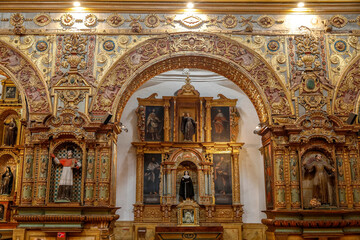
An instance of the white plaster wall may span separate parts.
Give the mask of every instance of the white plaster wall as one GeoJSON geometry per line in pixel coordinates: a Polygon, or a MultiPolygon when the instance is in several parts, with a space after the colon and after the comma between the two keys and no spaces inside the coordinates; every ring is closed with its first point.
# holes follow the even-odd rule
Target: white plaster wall
{"type": "MultiPolygon", "coordinates": [[[[190,73],[190,77],[195,88],[200,92],[200,96],[215,97],[220,93],[229,98],[238,98],[237,107],[240,114],[240,131],[238,141],[246,143],[240,153],[240,170],[241,202],[244,206],[243,222],[247,223],[260,223],[265,216],[261,211],[265,210],[265,198],[264,175],[263,161],[259,149],[261,146],[261,137],[252,133],[259,121],[255,109],[249,99],[234,83],[227,79],[214,73],[207,71],[191,69],[190,73]]],[[[118,212],[121,221],[130,221],[134,219],[132,211],[136,193],[136,155],[135,148],[132,147],[131,142],[138,141],[136,126],[137,122],[135,111],[138,105],[137,98],[144,98],[149,96],[153,93],[158,93],[158,98],[165,96],[173,96],[175,92],[184,84],[185,75],[182,75],[182,70],[174,70],[162,74],[150,80],[140,87],[133,95],[128,102],[122,114],[121,121],[129,130],[120,134],[118,139],[117,154],[117,182],[116,205],[121,208],[118,212]]]]}

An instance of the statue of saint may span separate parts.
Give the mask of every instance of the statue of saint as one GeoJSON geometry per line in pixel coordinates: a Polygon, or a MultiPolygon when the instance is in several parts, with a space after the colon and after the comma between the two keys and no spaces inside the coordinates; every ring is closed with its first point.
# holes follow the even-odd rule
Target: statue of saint
{"type": "Polygon", "coordinates": [[[313,193],[312,194],[313,199],[317,199],[321,204],[332,204],[331,194],[332,190],[332,185],[328,183],[330,183],[330,179],[333,175],[335,169],[323,159],[321,154],[317,154],[309,159],[304,161],[303,165],[306,174],[311,174],[312,176],[313,193]]]}
{"type": "Polygon", "coordinates": [[[12,190],[13,179],[13,175],[10,167],[8,166],[7,165],[5,173],[2,176],[2,180],[1,184],[0,193],[2,195],[10,195],[12,190]]]}
{"type": "Polygon", "coordinates": [[[149,114],[146,122],[147,132],[150,136],[152,141],[153,140],[161,140],[159,133],[161,131],[160,126],[161,121],[160,120],[156,114],[155,111],[155,109],[154,108],[150,114],[149,114]]]}
{"type": "Polygon", "coordinates": [[[187,198],[192,199],[194,196],[194,190],[192,181],[188,171],[186,171],[185,170],[184,175],[181,179],[179,193],[179,197],[180,195],[183,199],[184,200],[189,199],[187,198]]]}
{"type": "Polygon", "coordinates": [[[64,200],[69,202],[71,201],[71,197],[73,182],[73,168],[79,169],[81,166],[81,162],[74,158],[73,155],[74,150],[72,148],[68,148],[67,151],[67,158],[59,159],[53,154],[51,155],[54,160],[55,164],[60,165],[64,166],[63,167],[60,179],[57,197],[57,200],[64,200]]]}
{"type": "Polygon", "coordinates": [[[192,141],[192,138],[196,131],[196,123],[192,117],[191,117],[189,113],[183,113],[182,119],[181,122],[181,132],[183,133],[184,137],[184,141],[192,141]]]}
{"type": "Polygon", "coordinates": [[[10,122],[8,123],[4,123],[5,127],[5,132],[4,145],[9,146],[13,146],[16,144],[17,132],[17,126],[16,122],[14,118],[11,118],[10,122]]]}

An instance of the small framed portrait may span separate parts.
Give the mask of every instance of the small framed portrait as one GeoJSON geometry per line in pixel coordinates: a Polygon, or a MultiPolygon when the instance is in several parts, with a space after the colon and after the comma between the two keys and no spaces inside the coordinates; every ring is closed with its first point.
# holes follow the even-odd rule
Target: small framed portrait
{"type": "Polygon", "coordinates": [[[16,99],[16,87],[14,86],[6,86],[5,91],[5,99],[7,99],[11,100],[12,99],[16,99]]]}
{"type": "Polygon", "coordinates": [[[178,205],[177,208],[178,225],[181,226],[199,226],[199,205],[194,201],[190,199],[187,199],[178,205]]]}
{"type": "Polygon", "coordinates": [[[194,224],[194,209],[183,209],[182,212],[182,223],[185,224],[194,224]]]}

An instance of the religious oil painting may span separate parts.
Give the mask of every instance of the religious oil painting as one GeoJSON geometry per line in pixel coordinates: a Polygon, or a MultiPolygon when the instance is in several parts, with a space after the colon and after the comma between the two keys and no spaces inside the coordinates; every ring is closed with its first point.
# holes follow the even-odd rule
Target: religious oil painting
{"type": "Polygon", "coordinates": [[[147,106],[146,108],[145,123],[145,141],[163,141],[164,137],[164,133],[163,129],[164,123],[164,107],[160,106],[147,106]]]}
{"type": "Polygon", "coordinates": [[[266,204],[268,209],[272,209],[274,205],[273,192],[273,180],[272,176],[273,168],[271,158],[271,147],[272,146],[268,145],[264,147],[264,154],[265,176],[265,180],[266,200],[266,204]]]}
{"type": "Polygon", "coordinates": [[[147,204],[159,204],[160,202],[160,181],[161,173],[160,175],[161,158],[161,154],[144,154],[144,194],[143,192],[144,199],[144,203],[147,204]]]}
{"type": "Polygon", "coordinates": [[[15,99],[16,97],[16,87],[12,86],[7,86],[6,88],[5,95],[5,99],[15,99]]]}
{"type": "Polygon", "coordinates": [[[194,224],[194,209],[183,209],[182,212],[182,223],[185,224],[194,224]]]}
{"type": "Polygon", "coordinates": [[[226,142],[230,141],[230,122],[229,107],[212,107],[211,110],[211,117],[212,137],[212,141],[217,142],[226,142]]]}
{"type": "Polygon", "coordinates": [[[229,154],[214,154],[213,158],[214,160],[214,172],[215,194],[215,203],[218,204],[232,204],[232,182],[231,159],[231,155],[229,154]]]}
{"type": "Polygon", "coordinates": [[[323,153],[319,151],[310,151],[305,154],[302,158],[303,183],[303,192],[304,208],[325,208],[333,206],[336,206],[336,196],[335,192],[336,188],[335,179],[335,172],[334,161],[323,153]]]}

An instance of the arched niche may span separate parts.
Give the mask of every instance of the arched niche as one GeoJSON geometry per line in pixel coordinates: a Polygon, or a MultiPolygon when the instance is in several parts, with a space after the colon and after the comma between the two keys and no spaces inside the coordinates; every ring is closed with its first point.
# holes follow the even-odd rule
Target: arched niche
{"type": "Polygon", "coordinates": [[[28,105],[28,110],[30,114],[44,114],[51,113],[51,104],[48,90],[47,89],[45,81],[41,73],[33,63],[23,54],[13,47],[7,43],[0,40],[0,71],[3,71],[15,84],[21,93],[26,97],[28,105]]]}
{"type": "MultiPolygon", "coordinates": [[[[62,202],[59,199],[60,179],[63,173],[63,166],[54,163],[53,158],[51,158],[51,166],[49,169],[50,180],[49,183],[50,183],[49,190],[50,188],[48,202],[52,203],[55,202],[62,202]]],[[[68,150],[71,149],[74,158],[81,163],[83,163],[85,154],[82,149],[79,145],[71,141],[63,141],[56,144],[53,148],[53,154],[59,159],[68,158],[68,150]]],[[[83,194],[83,187],[82,168],[72,167],[72,176],[73,174],[72,180],[73,184],[71,186],[71,197],[68,202],[74,203],[78,203],[82,202],[83,194]]],[[[46,159],[42,159],[40,166],[45,170],[47,164],[46,159]]]]}
{"type": "Polygon", "coordinates": [[[324,207],[323,208],[337,207],[337,194],[336,196],[337,189],[335,177],[335,168],[336,164],[333,158],[332,154],[325,149],[320,146],[313,144],[313,146],[309,148],[303,153],[301,157],[302,183],[302,191],[303,205],[304,209],[324,207]]]}
{"type": "Polygon", "coordinates": [[[204,33],[177,33],[148,40],[140,44],[129,51],[115,63],[101,81],[91,107],[90,112],[96,115],[103,115],[107,112],[111,112],[116,115],[116,121],[119,121],[123,110],[127,102],[133,93],[146,81],[159,74],[173,69],[184,68],[196,68],[213,71],[229,79],[239,86],[251,100],[256,109],[261,122],[271,121],[270,115],[286,115],[293,114],[293,108],[290,102],[290,94],[278,77],[268,64],[257,54],[239,43],[224,36],[204,33]]]}
{"type": "Polygon", "coordinates": [[[5,146],[10,147],[21,144],[21,130],[20,117],[17,111],[8,109],[3,111],[0,110],[0,136],[1,146],[5,146]],[[9,143],[13,143],[14,144],[9,144],[9,143]]]}

